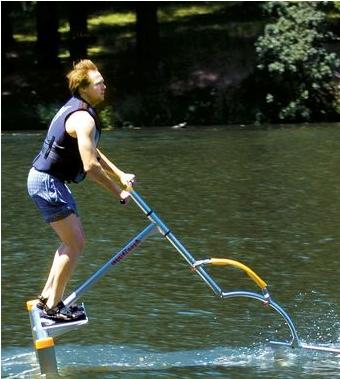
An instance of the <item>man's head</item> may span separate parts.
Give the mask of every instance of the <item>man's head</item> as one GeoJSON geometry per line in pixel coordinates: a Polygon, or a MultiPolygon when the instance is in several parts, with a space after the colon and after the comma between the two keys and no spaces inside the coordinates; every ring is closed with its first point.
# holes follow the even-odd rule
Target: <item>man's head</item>
{"type": "Polygon", "coordinates": [[[96,105],[104,100],[106,86],[105,86],[103,78],[95,64],[89,60],[82,60],[75,64],[73,68],[67,75],[70,90],[73,95],[77,95],[81,97],[93,106],[96,105]]]}

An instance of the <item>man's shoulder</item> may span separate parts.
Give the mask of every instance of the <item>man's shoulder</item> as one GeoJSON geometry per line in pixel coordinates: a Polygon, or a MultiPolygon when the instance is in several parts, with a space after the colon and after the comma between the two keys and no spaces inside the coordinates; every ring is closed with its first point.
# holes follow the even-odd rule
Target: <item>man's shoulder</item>
{"type": "Polygon", "coordinates": [[[74,135],[74,134],[78,135],[79,133],[83,134],[84,133],[90,133],[95,130],[95,122],[94,118],[90,115],[88,111],[84,110],[77,110],[70,115],[65,124],[66,130],[69,134],[74,135]]]}
{"type": "Polygon", "coordinates": [[[72,97],[68,99],[64,106],[65,107],[71,107],[76,110],[80,110],[89,111],[91,110],[91,106],[84,100],[81,98],[76,96],[72,96],[72,97]]]}

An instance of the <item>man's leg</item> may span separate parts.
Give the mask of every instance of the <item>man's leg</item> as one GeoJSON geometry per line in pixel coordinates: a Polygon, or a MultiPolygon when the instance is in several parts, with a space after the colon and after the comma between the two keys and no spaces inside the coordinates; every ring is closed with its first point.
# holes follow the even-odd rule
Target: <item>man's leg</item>
{"type": "Polygon", "coordinates": [[[45,284],[44,288],[41,293],[41,297],[47,299],[49,298],[53,283],[55,270],[58,265],[58,263],[59,251],[63,248],[63,244],[61,244],[57,250],[55,254],[54,258],[49,274],[48,278],[45,284]]]}
{"type": "Polygon", "coordinates": [[[67,284],[77,263],[77,259],[83,251],[85,242],[85,238],[82,226],[79,218],[74,214],[72,214],[63,219],[50,224],[59,237],[62,243],[57,251],[55,255],[50,274],[42,294],[43,296],[48,293],[47,309],[49,309],[54,307],[61,301],[67,284]]]}

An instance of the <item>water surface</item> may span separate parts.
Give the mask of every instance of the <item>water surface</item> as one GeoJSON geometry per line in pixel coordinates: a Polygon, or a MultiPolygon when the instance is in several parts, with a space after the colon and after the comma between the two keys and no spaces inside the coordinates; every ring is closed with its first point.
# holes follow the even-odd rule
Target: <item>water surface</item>
{"type": "MultiPolygon", "coordinates": [[[[168,129],[123,130],[103,133],[101,147],[122,169],[136,173],[140,193],[196,258],[221,257],[239,260],[249,266],[267,282],[272,296],[292,316],[302,341],[340,347],[339,265],[340,261],[340,125],[321,125],[313,127],[264,130],[232,130],[217,128],[174,130],[168,129]]],[[[90,290],[83,298],[90,320],[89,326],[57,339],[57,356],[61,375],[66,378],[197,378],[202,377],[257,378],[335,377],[339,375],[340,357],[333,354],[286,350],[276,351],[269,347],[268,340],[289,338],[289,330],[279,315],[250,299],[230,299],[222,301],[192,272],[179,254],[160,236],[153,236],[90,290]]],[[[53,233],[43,221],[26,194],[26,178],[32,159],[43,139],[43,133],[2,134],[2,377],[35,377],[38,370],[31,347],[32,341],[25,303],[39,294],[58,243],[53,233]]],[[[116,199],[92,183],[87,181],[79,185],[72,185],[87,236],[86,252],[80,262],[69,289],[74,289],[147,224],[146,218],[132,202],[124,208],[116,199]]],[[[229,268],[208,268],[223,290],[258,290],[242,272],[229,268]]]]}

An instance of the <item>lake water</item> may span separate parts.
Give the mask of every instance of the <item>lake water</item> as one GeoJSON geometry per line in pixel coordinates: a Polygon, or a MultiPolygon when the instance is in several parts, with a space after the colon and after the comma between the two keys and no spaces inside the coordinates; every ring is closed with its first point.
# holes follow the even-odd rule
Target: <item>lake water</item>
{"type": "MultiPolygon", "coordinates": [[[[238,260],[249,266],[265,280],[272,297],[292,316],[302,342],[340,347],[340,125],[316,125],[318,126],[264,130],[233,130],[222,128],[121,130],[102,133],[101,149],[120,167],[137,175],[137,190],[165,222],[196,259],[208,257],[220,257],[238,260]]],[[[289,329],[280,316],[257,301],[239,298],[220,300],[190,269],[184,260],[162,236],[156,235],[147,239],[144,244],[118,265],[90,290],[83,298],[90,321],[87,326],[58,338],[56,350],[60,375],[65,378],[103,379],[166,378],[331,378],[340,377],[340,355],[287,349],[274,349],[268,344],[268,340],[285,340],[290,338],[289,329]]],[[[36,378],[39,372],[32,346],[31,332],[25,303],[40,293],[58,242],[52,231],[43,221],[26,193],[26,178],[33,157],[41,145],[44,132],[2,134],[2,378],[36,378]]],[[[147,224],[145,216],[132,201],[125,208],[108,193],[89,181],[71,187],[76,199],[87,237],[86,250],[73,277],[69,292],[78,286],[147,224]]],[[[210,273],[224,290],[258,290],[242,271],[230,268],[208,268],[210,273]]]]}

